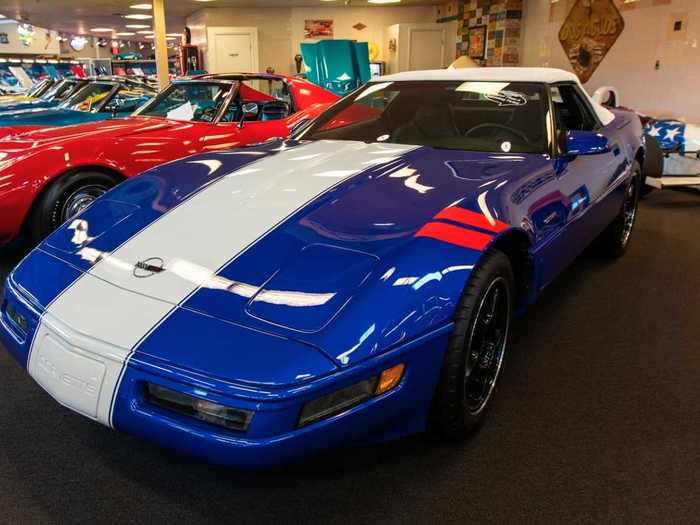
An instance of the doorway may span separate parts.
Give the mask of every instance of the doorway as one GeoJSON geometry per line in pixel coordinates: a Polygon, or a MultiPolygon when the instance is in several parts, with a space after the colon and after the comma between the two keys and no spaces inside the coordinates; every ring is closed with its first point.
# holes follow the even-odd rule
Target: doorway
{"type": "Polygon", "coordinates": [[[257,28],[251,27],[208,27],[208,65],[210,73],[225,73],[258,72],[258,41],[257,28]]]}
{"type": "Polygon", "coordinates": [[[409,39],[408,59],[408,70],[426,70],[443,68],[444,64],[445,48],[444,49],[445,31],[441,28],[421,28],[409,27],[408,35],[409,39]]]}

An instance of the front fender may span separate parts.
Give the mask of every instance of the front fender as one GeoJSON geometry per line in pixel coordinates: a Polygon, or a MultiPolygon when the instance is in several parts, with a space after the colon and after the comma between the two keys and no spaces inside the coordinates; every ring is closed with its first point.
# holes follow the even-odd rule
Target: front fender
{"type": "Polygon", "coordinates": [[[523,246],[527,246],[527,234],[519,228],[507,228],[500,232],[487,246],[480,250],[470,249],[429,238],[415,237],[409,245],[377,268],[370,280],[346,306],[339,317],[321,333],[315,343],[341,366],[349,366],[406,343],[429,331],[451,324],[462,293],[473,271],[484,254],[492,247],[499,248],[517,238],[523,246]]]}

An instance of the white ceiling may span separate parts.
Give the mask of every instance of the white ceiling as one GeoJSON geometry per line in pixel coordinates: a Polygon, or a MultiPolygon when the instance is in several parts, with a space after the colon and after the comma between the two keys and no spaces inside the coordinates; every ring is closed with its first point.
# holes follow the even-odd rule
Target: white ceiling
{"type": "MultiPolygon", "coordinates": [[[[148,3],[149,0],[0,0],[0,13],[9,18],[20,19],[37,26],[72,33],[89,34],[90,28],[101,27],[111,27],[118,31],[129,31],[124,27],[127,23],[146,24],[150,21],[128,20],[121,17],[125,14],[150,13],[146,11],[130,9],[128,6],[139,3],[148,3]]],[[[318,0],[215,0],[204,3],[193,0],[165,0],[166,22],[168,32],[181,32],[185,18],[192,13],[202,8],[225,7],[262,7],[336,6],[342,7],[348,0],[338,0],[326,2],[318,0]]],[[[402,0],[401,5],[437,5],[445,0],[402,0]]],[[[349,4],[354,7],[371,6],[366,0],[349,0],[349,4]]]]}

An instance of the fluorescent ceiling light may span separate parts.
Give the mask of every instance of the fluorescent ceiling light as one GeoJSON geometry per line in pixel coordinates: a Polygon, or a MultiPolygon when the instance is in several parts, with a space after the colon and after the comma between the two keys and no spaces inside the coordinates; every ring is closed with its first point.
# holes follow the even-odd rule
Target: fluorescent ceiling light
{"type": "Polygon", "coordinates": [[[150,27],[149,25],[139,24],[128,24],[124,27],[131,29],[150,29],[150,27]]]}
{"type": "Polygon", "coordinates": [[[112,28],[103,28],[97,27],[99,28],[93,28],[89,31],[93,32],[102,33],[108,32],[112,32],[115,30],[112,28]]]}
{"type": "Polygon", "coordinates": [[[137,31],[138,34],[147,35],[152,35],[154,34],[153,31],[149,30],[144,30],[140,31],[137,31]]]}
{"type": "Polygon", "coordinates": [[[140,4],[134,4],[130,6],[131,9],[146,10],[151,10],[152,8],[152,4],[148,3],[142,3],[140,4]]]}
{"type": "Polygon", "coordinates": [[[122,16],[127,19],[142,20],[147,20],[152,19],[152,15],[142,14],[130,14],[122,16]]]}
{"type": "Polygon", "coordinates": [[[399,3],[402,1],[400,0],[368,0],[368,3],[373,4],[388,4],[399,3]]]}
{"type": "Polygon", "coordinates": [[[118,32],[114,34],[117,36],[132,36],[136,34],[137,33],[131,32],[118,32]]]}
{"type": "Polygon", "coordinates": [[[181,37],[181,34],[179,33],[167,33],[166,36],[175,37],[181,37]]]}

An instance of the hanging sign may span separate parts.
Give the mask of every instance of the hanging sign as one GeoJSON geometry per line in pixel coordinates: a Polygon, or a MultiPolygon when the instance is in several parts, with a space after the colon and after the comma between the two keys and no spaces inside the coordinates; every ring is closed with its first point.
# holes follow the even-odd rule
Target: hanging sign
{"type": "Polygon", "coordinates": [[[19,38],[23,45],[27,46],[31,46],[32,44],[35,33],[34,27],[30,24],[20,23],[17,27],[19,38]]]}
{"type": "Polygon", "coordinates": [[[577,0],[565,20],[559,32],[559,40],[576,74],[583,84],[589,79],[612,47],[624,28],[624,20],[612,0],[577,0]]]}

